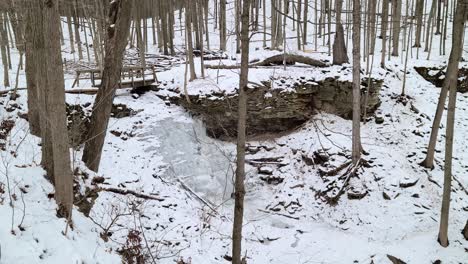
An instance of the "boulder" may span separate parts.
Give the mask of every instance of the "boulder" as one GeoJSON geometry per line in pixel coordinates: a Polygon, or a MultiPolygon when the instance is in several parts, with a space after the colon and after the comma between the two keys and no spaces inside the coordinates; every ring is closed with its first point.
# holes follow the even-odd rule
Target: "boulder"
{"type": "Polygon", "coordinates": [[[411,187],[415,185],[419,180],[419,178],[412,177],[406,176],[400,180],[399,185],[400,187],[405,188],[411,187]]]}

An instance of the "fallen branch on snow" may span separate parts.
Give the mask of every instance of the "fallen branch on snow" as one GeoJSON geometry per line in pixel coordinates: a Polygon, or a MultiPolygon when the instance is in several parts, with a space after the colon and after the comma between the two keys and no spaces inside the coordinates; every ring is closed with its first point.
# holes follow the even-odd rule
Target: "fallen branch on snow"
{"type": "Polygon", "coordinates": [[[178,177],[176,177],[177,181],[180,183],[183,188],[193,195],[200,201],[213,211],[215,213],[218,215],[220,215],[219,213],[210,202],[207,201],[200,196],[188,186],[178,177]]]}
{"type": "Polygon", "coordinates": [[[349,168],[345,174],[347,173],[347,175],[343,183],[343,184],[338,192],[335,196],[328,199],[329,203],[332,204],[336,204],[341,196],[344,192],[345,187],[347,186],[350,178],[355,175],[356,170],[360,167],[361,163],[361,159],[359,159],[357,163],[349,168]]]}
{"type": "Polygon", "coordinates": [[[295,217],[290,215],[274,212],[269,211],[260,209],[258,209],[258,211],[269,214],[277,215],[282,216],[293,219],[297,220],[301,219],[299,217],[295,217]]]}
{"type": "Polygon", "coordinates": [[[321,175],[330,176],[335,176],[339,172],[344,169],[348,167],[352,162],[353,161],[349,161],[347,162],[346,162],[337,167],[336,168],[329,171],[325,171],[321,169],[319,169],[319,171],[321,175]]]}
{"type": "Polygon", "coordinates": [[[26,90],[27,88],[16,88],[11,89],[8,89],[0,91],[0,95],[9,94],[7,93],[12,92],[22,90],[26,90]]]}
{"type": "Polygon", "coordinates": [[[113,188],[111,187],[107,188],[103,187],[99,187],[98,190],[99,191],[103,191],[112,192],[117,194],[126,195],[132,195],[138,198],[150,200],[163,201],[164,201],[164,199],[159,197],[154,196],[136,192],[137,191],[123,189],[113,188]]]}

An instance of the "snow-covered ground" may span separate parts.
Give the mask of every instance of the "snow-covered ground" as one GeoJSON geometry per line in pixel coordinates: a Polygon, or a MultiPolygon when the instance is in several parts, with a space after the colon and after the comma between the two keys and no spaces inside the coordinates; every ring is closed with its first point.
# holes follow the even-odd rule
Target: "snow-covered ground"
{"type": "MultiPolygon", "coordinates": [[[[468,219],[468,184],[467,123],[468,95],[462,94],[458,97],[454,160],[454,176],[449,231],[450,246],[444,249],[437,243],[443,180],[444,128],[439,137],[436,156],[436,168],[432,171],[421,168],[418,164],[423,158],[440,89],[425,80],[414,71],[413,66],[445,65],[449,55],[440,56],[438,44],[433,47],[430,61],[420,49],[420,59],[415,58],[416,48],[408,62],[406,90],[409,102],[405,105],[397,101],[402,86],[403,70],[402,56],[387,62],[388,71],[379,68],[381,40],[377,40],[373,76],[384,79],[384,87],[381,92],[382,103],[376,114],[384,119],[384,124],[378,124],[372,119],[362,126],[362,142],[371,166],[358,170],[358,177],[351,179],[350,186],[357,190],[367,190],[367,195],[362,200],[350,200],[344,194],[334,207],[316,196],[316,190],[324,189],[325,183],[318,173],[319,166],[307,165],[303,157],[311,157],[315,151],[326,149],[330,156],[330,164],[339,166],[344,160],[340,153],[348,154],[351,146],[351,122],[329,114],[320,114],[291,134],[249,142],[250,148],[259,151],[247,156],[248,161],[263,158],[278,158],[280,164],[265,165],[274,176],[284,180],[277,184],[268,184],[254,166],[247,165],[247,192],[243,250],[251,263],[390,263],[387,253],[410,263],[432,263],[438,259],[445,263],[468,263],[468,244],[460,232],[468,219]],[[415,186],[404,188],[399,185],[415,181],[415,186]]],[[[120,90],[114,100],[138,111],[135,116],[111,119],[102,158],[100,171],[96,175],[86,170],[79,160],[80,150],[72,151],[73,166],[90,175],[82,187],[89,186],[92,178],[99,175],[106,179],[100,186],[131,190],[164,199],[163,201],[138,199],[134,196],[101,191],[88,218],[75,209],[73,218],[74,228],[66,230],[65,220],[55,217],[55,202],[47,196],[54,191],[39,165],[41,153],[38,138],[30,135],[28,123],[17,114],[27,112],[26,95],[23,90],[16,102],[0,96],[0,120],[15,120],[15,125],[6,140],[6,151],[0,151],[0,226],[1,264],[20,263],[120,263],[119,249],[133,247],[128,233],[137,233],[143,250],[151,249],[151,258],[157,259],[157,263],[173,263],[181,258],[192,259],[192,263],[229,263],[223,257],[230,254],[233,202],[231,198],[235,144],[209,138],[199,120],[193,118],[181,107],[168,104],[151,91],[135,97],[129,90],[120,90]],[[18,104],[18,108],[9,113],[6,109],[13,104],[18,104]]],[[[238,71],[207,70],[205,80],[196,80],[188,85],[188,93],[195,94],[222,90],[233,91],[238,85],[238,71]]],[[[250,73],[252,83],[284,76],[311,76],[316,70],[300,67],[277,68],[271,69],[253,69],[250,73]]],[[[158,79],[175,87],[183,87],[184,66],[177,66],[158,75],[158,79]]],[[[252,39],[250,60],[261,59],[278,53],[262,49],[262,36],[258,34],[252,39]]],[[[82,105],[93,102],[93,95],[67,95],[67,103],[82,105]]],[[[314,58],[331,61],[326,47],[319,45],[319,51],[308,54],[314,58]]],[[[72,87],[74,75],[66,73],[66,88],[72,87]]],[[[292,38],[285,49],[292,51],[297,47],[292,38]]],[[[218,35],[212,33],[211,46],[216,48],[218,35]]],[[[24,72],[20,72],[20,88],[25,86],[24,72]]],[[[18,60],[17,52],[13,50],[13,70],[18,60]]],[[[64,58],[74,59],[64,46],[64,58]]],[[[89,87],[91,82],[80,82],[80,87],[89,87]]],[[[223,64],[231,64],[237,61],[225,60],[223,64]]],[[[198,58],[196,74],[200,74],[198,58]]],[[[312,28],[308,39],[313,41],[312,28]]],[[[438,43],[440,36],[435,36],[434,43],[438,43]]],[[[177,44],[183,43],[183,39],[177,38],[177,44]]],[[[349,75],[338,77],[348,79],[349,75]]]]}

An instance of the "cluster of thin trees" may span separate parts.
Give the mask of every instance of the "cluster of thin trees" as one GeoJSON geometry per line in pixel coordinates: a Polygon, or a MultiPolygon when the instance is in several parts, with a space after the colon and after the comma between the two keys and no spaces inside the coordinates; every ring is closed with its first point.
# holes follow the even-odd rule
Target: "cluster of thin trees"
{"type": "MultiPolygon", "coordinates": [[[[467,0],[433,0],[428,11],[426,0],[408,0],[403,4],[403,0],[315,0],[212,0],[153,0],[136,1],[132,0],[97,1],[53,0],[5,0],[0,5],[0,44],[5,86],[10,86],[8,71],[11,67],[10,48],[16,47],[20,55],[18,70],[23,67],[23,54],[25,59],[30,127],[31,133],[42,138],[42,164],[56,190],[55,196],[61,215],[70,219],[73,205],[73,179],[70,162],[66,115],[62,47],[67,40],[71,53],[76,54],[79,60],[94,61],[102,71],[102,82],[94,102],[90,126],[84,146],[82,159],[91,170],[98,171],[113,100],[119,81],[125,51],[128,46],[138,49],[140,62],[144,67],[149,45],[156,45],[163,54],[174,55],[179,50],[174,43],[178,33],[185,40],[184,47],[191,80],[197,78],[194,64],[195,50],[199,51],[203,65],[203,50],[219,49],[226,52],[229,39],[235,46],[235,50],[241,54],[238,114],[237,166],[235,181],[235,200],[233,234],[233,264],[242,264],[241,251],[244,195],[246,126],[247,100],[245,90],[248,83],[249,61],[249,44],[252,33],[263,34],[263,46],[270,49],[307,51],[309,47],[327,47],[335,65],[349,62],[347,49],[352,38],[353,92],[352,161],[356,167],[360,165],[363,149],[360,141],[361,101],[361,61],[367,62],[367,74],[372,70],[377,40],[382,42],[380,66],[384,68],[387,60],[405,53],[405,61],[416,47],[416,57],[423,46],[429,60],[434,35],[440,35],[439,52],[444,55],[449,17],[453,20],[452,46],[445,80],[440,96],[426,158],[421,165],[432,169],[438,132],[447,97],[449,97],[446,139],[444,191],[439,237],[441,245],[448,246],[447,233],[451,183],[451,167],[458,67],[462,52],[465,21],[467,17],[467,0]],[[210,46],[210,36],[219,36],[219,47],[210,46]],[[234,13],[232,29],[228,27],[228,19],[234,13]],[[291,38],[297,43],[295,48],[288,47],[291,38]]],[[[200,76],[204,77],[204,68],[202,64],[200,76]]]]}

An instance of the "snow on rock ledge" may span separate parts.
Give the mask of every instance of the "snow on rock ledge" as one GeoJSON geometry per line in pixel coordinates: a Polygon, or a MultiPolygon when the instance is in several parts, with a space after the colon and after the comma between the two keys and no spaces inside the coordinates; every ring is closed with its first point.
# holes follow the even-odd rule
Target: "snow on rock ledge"
{"type": "MultiPolygon", "coordinates": [[[[338,78],[330,77],[319,80],[313,78],[284,76],[272,80],[264,81],[246,90],[248,101],[247,134],[251,136],[288,131],[296,128],[306,122],[318,111],[334,114],[350,120],[352,116],[352,82],[338,78]]],[[[191,103],[188,103],[183,93],[176,89],[174,93],[169,93],[165,90],[158,93],[160,97],[173,103],[182,106],[193,114],[201,117],[205,124],[209,134],[216,138],[230,138],[236,136],[237,126],[237,110],[238,106],[237,91],[229,93],[222,91],[200,94],[189,94],[191,103]]],[[[383,81],[373,79],[367,100],[367,114],[372,114],[380,104],[379,94],[383,81]]],[[[361,104],[363,108],[366,98],[365,94],[369,80],[363,79],[361,86],[361,104]]]]}
{"type": "MultiPolygon", "coordinates": [[[[442,87],[445,80],[445,75],[446,67],[415,67],[416,72],[422,76],[425,80],[433,84],[437,87],[442,87]]],[[[468,92],[468,68],[459,68],[457,87],[458,92],[464,93],[468,92]]]]}

